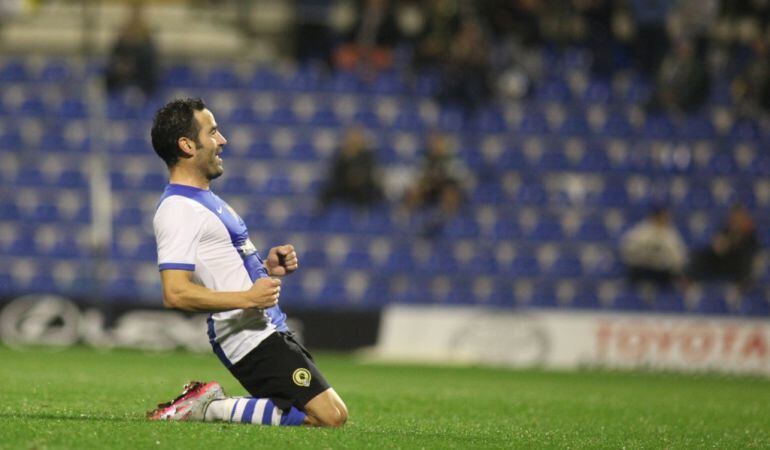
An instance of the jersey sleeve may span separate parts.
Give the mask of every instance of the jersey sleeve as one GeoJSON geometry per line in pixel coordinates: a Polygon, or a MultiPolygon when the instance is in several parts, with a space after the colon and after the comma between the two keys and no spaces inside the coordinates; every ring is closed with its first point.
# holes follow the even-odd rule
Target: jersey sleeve
{"type": "Polygon", "coordinates": [[[184,198],[171,196],[163,201],[156,212],[153,222],[157,245],[158,261],[159,270],[181,270],[194,271],[198,246],[201,238],[201,233],[204,218],[197,209],[184,198]]]}

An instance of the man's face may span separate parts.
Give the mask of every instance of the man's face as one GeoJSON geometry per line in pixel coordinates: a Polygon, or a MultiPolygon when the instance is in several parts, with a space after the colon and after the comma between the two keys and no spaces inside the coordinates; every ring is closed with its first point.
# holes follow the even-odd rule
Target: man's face
{"type": "Polygon", "coordinates": [[[217,124],[213,115],[207,108],[201,111],[195,111],[194,116],[198,123],[200,128],[195,145],[197,148],[194,158],[196,165],[208,180],[212,180],[222,175],[224,171],[222,158],[220,156],[227,141],[218,129],[217,124]]]}

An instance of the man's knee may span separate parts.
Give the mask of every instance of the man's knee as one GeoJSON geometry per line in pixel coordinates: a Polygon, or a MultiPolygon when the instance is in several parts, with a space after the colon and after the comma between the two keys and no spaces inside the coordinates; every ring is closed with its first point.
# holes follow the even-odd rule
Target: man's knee
{"type": "Polygon", "coordinates": [[[332,410],[324,412],[319,419],[321,426],[332,427],[338,427],[343,425],[347,422],[348,416],[347,409],[343,407],[341,408],[332,408],[332,410]]]}
{"type": "Polygon", "coordinates": [[[342,400],[332,388],[310,400],[305,408],[307,413],[311,418],[312,425],[330,427],[338,427],[344,425],[348,418],[348,411],[346,406],[342,400]]]}

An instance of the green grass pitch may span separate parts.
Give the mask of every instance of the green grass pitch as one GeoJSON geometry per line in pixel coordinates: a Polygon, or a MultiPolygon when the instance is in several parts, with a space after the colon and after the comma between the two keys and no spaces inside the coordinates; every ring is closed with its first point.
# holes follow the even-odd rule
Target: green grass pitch
{"type": "Polygon", "coordinates": [[[230,424],[178,423],[150,423],[142,414],[159,402],[175,396],[183,383],[192,378],[219,380],[230,394],[241,395],[245,393],[211,355],[197,355],[181,352],[99,351],[83,347],[65,350],[35,349],[20,352],[0,346],[0,448],[16,449],[97,448],[149,449],[364,448],[770,448],[770,380],[753,378],[589,371],[572,373],[471,368],[452,368],[365,364],[345,355],[318,354],[319,365],[348,404],[351,413],[349,423],[341,429],[288,428],[230,424]]]}

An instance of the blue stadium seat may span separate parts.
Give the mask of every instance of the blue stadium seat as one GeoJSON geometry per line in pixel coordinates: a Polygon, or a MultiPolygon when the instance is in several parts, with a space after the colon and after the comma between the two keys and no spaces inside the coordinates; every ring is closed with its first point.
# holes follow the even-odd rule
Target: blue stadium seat
{"type": "Polygon", "coordinates": [[[626,115],[618,111],[611,111],[601,129],[601,134],[608,137],[623,138],[630,138],[634,136],[634,130],[626,115]]]}
{"type": "Polygon", "coordinates": [[[188,65],[178,64],[171,67],[162,73],[160,79],[163,86],[175,88],[196,87],[200,85],[200,83],[198,75],[194,69],[188,65]]]}
{"type": "Polygon", "coordinates": [[[770,304],[761,291],[755,290],[746,293],[742,298],[738,310],[738,314],[759,318],[767,318],[770,314],[770,304]]]}
{"type": "Polygon", "coordinates": [[[651,81],[643,77],[640,76],[632,78],[626,89],[621,94],[622,99],[629,104],[643,104],[649,100],[654,90],[651,81]]]}
{"type": "Polygon", "coordinates": [[[592,78],[589,82],[584,91],[582,92],[581,99],[584,103],[590,104],[594,104],[598,103],[605,104],[612,101],[612,87],[608,81],[600,78],[592,78]]]}
{"type": "Polygon", "coordinates": [[[394,71],[380,72],[373,83],[372,89],[375,94],[388,95],[401,95],[407,93],[407,87],[400,75],[394,71]]]}
{"type": "Polygon", "coordinates": [[[546,81],[540,85],[535,87],[534,94],[535,99],[540,102],[551,102],[566,103],[571,99],[571,95],[569,87],[563,79],[555,78],[546,81]]]}
{"type": "Polygon", "coordinates": [[[474,204],[500,203],[505,201],[506,196],[499,183],[497,180],[491,180],[487,181],[482,181],[474,187],[475,188],[471,194],[471,199],[474,204]]]}
{"type": "Polygon", "coordinates": [[[60,188],[67,188],[84,189],[89,185],[85,174],[78,169],[66,169],[61,172],[55,182],[55,185],[60,188]]]}
{"type": "Polygon", "coordinates": [[[686,312],[686,308],[681,293],[671,290],[662,290],[656,295],[653,308],[655,312],[666,313],[682,313],[686,312]]]}
{"type": "Polygon", "coordinates": [[[447,105],[440,109],[437,127],[445,132],[454,133],[462,130],[466,128],[466,116],[464,111],[460,108],[447,105]]]}
{"type": "Polygon", "coordinates": [[[728,134],[728,138],[734,141],[738,141],[742,142],[747,141],[751,142],[760,140],[761,134],[759,125],[754,120],[748,119],[741,119],[734,122],[728,134]]]}
{"type": "Polygon", "coordinates": [[[534,288],[532,297],[529,306],[541,308],[553,308],[557,306],[557,297],[553,281],[548,279],[538,280],[534,285],[534,288]]]}
{"type": "Polygon", "coordinates": [[[517,255],[509,266],[506,266],[498,264],[498,269],[499,273],[515,277],[532,277],[540,275],[540,268],[536,256],[525,251],[517,255]]]}
{"type": "Polygon", "coordinates": [[[358,76],[354,72],[338,71],[331,76],[329,81],[325,87],[332,92],[337,93],[361,93],[365,90],[358,76]]]}
{"type": "Polygon", "coordinates": [[[480,230],[474,218],[466,213],[462,212],[448,220],[445,226],[444,233],[445,236],[451,239],[476,238],[480,235],[480,230]]]}
{"type": "Polygon", "coordinates": [[[87,116],[88,110],[84,100],[79,98],[69,97],[70,98],[65,98],[56,110],[56,114],[64,120],[81,119],[85,119],[87,116]]]}
{"type": "Polygon", "coordinates": [[[560,221],[557,219],[541,214],[537,224],[528,232],[525,230],[524,234],[527,239],[543,242],[548,241],[557,241],[563,239],[564,236],[560,221]]]}
{"type": "Polygon", "coordinates": [[[263,122],[269,125],[284,126],[295,125],[298,121],[296,114],[287,104],[282,106],[279,106],[272,110],[268,116],[263,119],[263,122]]]}
{"type": "Polygon", "coordinates": [[[731,313],[726,303],[723,290],[717,287],[710,286],[706,286],[704,294],[696,304],[693,310],[694,313],[714,315],[726,315],[731,313]]]}
{"type": "Polygon", "coordinates": [[[559,278],[576,278],[583,275],[582,265],[581,261],[575,253],[568,251],[563,251],[557,258],[549,269],[548,271],[549,275],[559,278]]]}
{"type": "Polygon", "coordinates": [[[253,124],[257,122],[257,116],[251,106],[248,102],[239,102],[231,111],[228,117],[228,121],[236,125],[249,125],[253,124]]]}
{"type": "Polygon", "coordinates": [[[37,293],[55,293],[60,291],[56,281],[48,268],[39,268],[39,270],[25,288],[25,291],[37,293]]]}
{"type": "Polygon", "coordinates": [[[20,105],[16,113],[24,117],[44,118],[48,114],[47,106],[41,97],[36,96],[38,95],[29,94],[20,105]]]}
{"type": "Polygon", "coordinates": [[[577,241],[584,242],[601,242],[609,240],[609,234],[606,228],[603,216],[599,214],[592,214],[585,217],[578,228],[575,238],[577,241]]]}
{"type": "Polygon", "coordinates": [[[590,133],[590,128],[584,112],[582,111],[573,111],[567,116],[558,129],[553,130],[565,137],[584,136],[590,133]]]}
{"type": "Polygon", "coordinates": [[[523,182],[516,194],[515,199],[518,204],[540,206],[545,205],[548,197],[547,192],[541,181],[539,179],[531,178],[526,178],[523,182]]]}
{"type": "Polygon", "coordinates": [[[437,73],[429,73],[423,72],[416,75],[413,88],[416,94],[423,97],[432,97],[438,93],[442,85],[441,76],[437,73]]]}
{"type": "Polygon", "coordinates": [[[5,63],[0,69],[0,82],[5,83],[15,83],[32,81],[32,77],[24,61],[16,59],[17,60],[11,60],[5,63]]]}
{"type": "Polygon", "coordinates": [[[507,131],[507,124],[503,115],[502,111],[495,107],[488,107],[478,111],[477,111],[471,123],[471,128],[478,132],[487,134],[500,133],[507,131]]]}
{"type": "Polygon", "coordinates": [[[395,129],[399,130],[417,132],[421,132],[425,130],[425,125],[423,122],[422,118],[416,110],[411,108],[403,108],[397,115],[392,125],[395,129]]]}
{"type": "Polygon", "coordinates": [[[129,205],[122,208],[115,214],[113,220],[116,225],[140,225],[145,218],[144,213],[138,206],[134,205],[129,205]]]}
{"type": "Polygon", "coordinates": [[[517,135],[524,137],[532,135],[538,136],[547,134],[551,131],[548,122],[543,114],[536,110],[527,109],[527,114],[523,117],[516,130],[517,135]]]}
{"type": "Polygon", "coordinates": [[[676,127],[671,118],[664,114],[658,114],[654,115],[651,115],[647,117],[641,131],[641,135],[648,138],[659,139],[674,139],[676,136],[676,127]]]}
{"type": "Polygon", "coordinates": [[[601,307],[598,295],[596,291],[596,286],[591,283],[582,283],[575,292],[575,295],[569,305],[571,308],[588,309],[598,309],[601,307]]]}
{"type": "Polygon", "coordinates": [[[716,132],[710,118],[699,116],[687,116],[681,128],[681,137],[689,140],[712,139],[716,136],[716,132]]]}
{"type": "Polygon", "coordinates": [[[32,186],[34,187],[47,185],[48,183],[41,169],[35,166],[24,166],[19,168],[17,174],[16,172],[15,184],[19,186],[32,186]]]}
{"type": "Polygon", "coordinates": [[[11,199],[0,199],[0,220],[4,220],[13,221],[19,220],[20,216],[20,212],[15,202],[11,199]]]}
{"type": "Polygon", "coordinates": [[[707,165],[708,172],[717,175],[734,175],[738,173],[737,165],[732,153],[726,151],[722,151],[712,156],[707,165]]]}
{"type": "Polygon", "coordinates": [[[650,309],[650,304],[645,301],[639,293],[632,287],[627,287],[621,291],[611,304],[612,309],[623,311],[646,311],[650,309]]]}
{"type": "Polygon", "coordinates": [[[243,83],[238,74],[231,68],[225,65],[219,65],[212,69],[206,76],[205,87],[209,89],[239,89],[243,83]]]}
{"type": "Polygon", "coordinates": [[[53,84],[64,83],[70,81],[75,81],[77,77],[75,72],[68,62],[63,59],[48,59],[45,63],[39,74],[38,79],[40,82],[53,84]]]}

